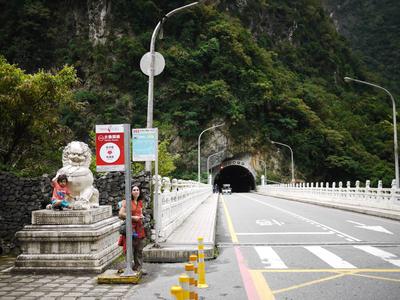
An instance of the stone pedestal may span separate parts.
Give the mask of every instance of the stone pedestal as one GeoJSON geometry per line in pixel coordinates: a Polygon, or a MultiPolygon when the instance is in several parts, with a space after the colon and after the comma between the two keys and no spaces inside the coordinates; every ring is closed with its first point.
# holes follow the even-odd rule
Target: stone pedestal
{"type": "Polygon", "coordinates": [[[80,272],[85,273],[89,272],[100,273],[116,258],[122,253],[122,248],[117,245],[119,234],[119,229],[121,222],[117,217],[112,217],[111,206],[102,206],[86,210],[66,210],[62,211],[42,210],[32,212],[32,225],[25,226],[23,230],[16,233],[16,236],[21,243],[23,253],[16,258],[14,271],[51,272],[63,273],[80,272]]]}

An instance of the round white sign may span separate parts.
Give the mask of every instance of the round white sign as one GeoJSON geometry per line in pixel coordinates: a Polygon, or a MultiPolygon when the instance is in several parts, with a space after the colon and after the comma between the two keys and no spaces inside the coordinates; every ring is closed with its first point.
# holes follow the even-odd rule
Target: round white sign
{"type": "MultiPolygon", "coordinates": [[[[163,56],[159,53],[155,51],[154,70],[154,76],[156,76],[160,74],[164,70],[165,64],[165,60],[163,56]]],[[[150,72],[151,54],[152,53],[148,52],[147,53],[143,55],[140,62],[140,66],[141,70],[145,75],[150,76],[150,72]]]]}
{"type": "Polygon", "coordinates": [[[112,163],[118,160],[120,156],[120,149],[118,145],[114,143],[108,142],[110,143],[105,143],[100,149],[99,153],[102,160],[107,163],[112,163]]]}

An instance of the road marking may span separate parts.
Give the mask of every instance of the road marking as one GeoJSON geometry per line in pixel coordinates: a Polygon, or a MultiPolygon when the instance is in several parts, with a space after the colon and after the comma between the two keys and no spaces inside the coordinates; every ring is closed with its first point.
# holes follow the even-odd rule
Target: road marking
{"type": "MultiPolygon", "coordinates": [[[[239,247],[235,246],[234,248],[236,256],[236,258],[244,285],[248,299],[252,300],[256,300],[260,299],[262,300],[267,298],[260,298],[258,294],[257,290],[251,276],[250,271],[247,267],[243,256],[241,252],[239,247]]],[[[275,299],[273,298],[269,298],[266,300],[275,299]]]]}
{"type": "Polygon", "coordinates": [[[259,203],[264,205],[281,211],[293,216],[297,218],[299,218],[308,222],[313,222],[314,224],[318,224],[338,234],[340,234],[352,240],[348,240],[350,241],[356,241],[360,242],[361,240],[358,239],[347,234],[341,232],[323,224],[304,217],[289,211],[273,205],[271,205],[257,199],[252,198],[248,196],[242,195],[240,196],[259,203]]]}
{"type": "Polygon", "coordinates": [[[356,268],[355,266],[349,263],[333,253],[319,246],[305,246],[304,248],[306,249],[315,255],[328,264],[334,268],[352,268],[350,269],[356,268]]]}
{"type": "Polygon", "coordinates": [[[374,231],[381,232],[393,235],[394,234],[390,231],[381,226],[370,226],[357,222],[348,220],[347,222],[348,222],[358,225],[354,227],[357,227],[363,229],[371,230],[374,231]]]}
{"type": "Polygon", "coordinates": [[[400,267],[400,260],[396,255],[385,251],[375,247],[371,246],[354,246],[354,248],[356,248],[373,255],[382,259],[383,260],[388,262],[399,267],[400,267]]]}
{"type": "Polygon", "coordinates": [[[253,271],[255,271],[263,273],[337,273],[350,272],[352,273],[356,271],[358,273],[400,273],[400,269],[358,269],[354,270],[344,269],[275,269],[277,270],[271,269],[253,269],[253,271]]]}
{"type": "Polygon", "coordinates": [[[371,275],[361,274],[353,273],[355,274],[350,274],[348,275],[363,277],[374,279],[389,281],[396,282],[400,282],[400,279],[397,279],[384,277],[371,275]]]}
{"type": "Polygon", "coordinates": [[[221,199],[224,209],[225,216],[228,224],[228,228],[230,233],[232,242],[234,243],[238,243],[238,239],[236,234],[234,228],[230,215],[225,202],[223,196],[221,196],[221,199]]]}
{"type": "Polygon", "coordinates": [[[275,298],[269,286],[261,272],[258,272],[253,270],[249,270],[251,276],[255,285],[258,295],[261,300],[274,300],[275,298]]]}
{"type": "Polygon", "coordinates": [[[257,246],[259,247],[254,247],[263,264],[266,265],[265,268],[282,269],[286,269],[287,267],[276,252],[271,248],[273,247],[263,246],[257,246]]]}
{"type": "Polygon", "coordinates": [[[263,273],[319,273],[334,273],[337,275],[330,276],[296,285],[276,290],[272,290],[272,294],[274,295],[285,292],[290,291],[312,285],[342,277],[347,276],[355,276],[364,277],[368,278],[393,282],[400,282],[400,279],[390,278],[381,276],[377,276],[368,274],[361,274],[364,273],[400,273],[400,269],[351,269],[353,270],[345,269],[285,269],[271,270],[273,269],[265,270],[250,270],[250,272],[258,273],[262,274],[263,273]]]}
{"type": "Polygon", "coordinates": [[[270,226],[275,224],[276,225],[281,226],[285,223],[281,222],[279,222],[273,219],[271,221],[264,219],[258,219],[260,220],[256,220],[255,223],[261,226],[270,226]]]}
{"type": "Polygon", "coordinates": [[[273,219],[272,220],[273,222],[279,226],[281,226],[285,223],[284,222],[280,222],[273,219]]]}
{"type": "Polygon", "coordinates": [[[290,287],[277,290],[275,290],[274,289],[273,294],[276,294],[289,291],[292,290],[304,287],[318,283],[331,280],[342,277],[347,275],[349,274],[341,273],[343,274],[339,274],[323,278],[316,280],[310,281],[302,284],[296,285],[290,287]]]}
{"type": "Polygon", "coordinates": [[[247,233],[236,233],[236,235],[244,236],[255,235],[330,235],[335,233],[331,231],[327,232],[323,231],[325,232],[265,232],[247,233]]]}

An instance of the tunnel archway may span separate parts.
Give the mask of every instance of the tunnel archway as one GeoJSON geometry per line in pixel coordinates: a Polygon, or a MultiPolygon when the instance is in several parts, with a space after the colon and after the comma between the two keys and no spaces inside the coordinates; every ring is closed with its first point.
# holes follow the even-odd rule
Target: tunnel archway
{"type": "Polygon", "coordinates": [[[232,165],[225,167],[221,168],[219,172],[215,177],[214,184],[217,184],[221,191],[221,189],[223,184],[230,184],[233,192],[250,192],[251,190],[255,190],[255,179],[252,173],[246,168],[242,166],[236,165],[232,165]]]}

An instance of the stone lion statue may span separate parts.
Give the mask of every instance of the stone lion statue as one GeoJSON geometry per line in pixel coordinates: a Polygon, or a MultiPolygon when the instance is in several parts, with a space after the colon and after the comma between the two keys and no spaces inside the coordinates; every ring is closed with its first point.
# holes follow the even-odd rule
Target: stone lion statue
{"type": "Polygon", "coordinates": [[[56,173],[68,175],[68,185],[72,196],[75,200],[72,204],[72,208],[76,210],[85,210],[90,208],[99,206],[99,193],[97,189],[93,187],[93,175],[89,168],[91,161],[91,152],[87,144],[77,141],[73,141],[66,146],[63,151],[62,159],[63,167],[56,173]]]}

